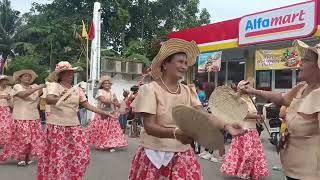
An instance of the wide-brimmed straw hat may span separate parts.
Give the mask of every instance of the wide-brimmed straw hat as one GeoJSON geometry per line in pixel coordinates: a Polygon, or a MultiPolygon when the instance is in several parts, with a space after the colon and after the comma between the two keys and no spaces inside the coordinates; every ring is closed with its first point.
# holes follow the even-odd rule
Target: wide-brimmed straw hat
{"type": "Polygon", "coordinates": [[[318,45],[317,45],[314,47],[312,47],[303,42],[299,40],[295,40],[293,43],[293,46],[298,49],[297,50],[299,54],[300,57],[302,58],[306,56],[308,56],[308,54],[314,52],[318,57],[317,62],[320,69],[320,46],[318,45]]]}
{"type": "Polygon", "coordinates": [[[9,81],[9,84],[12,84],[14,81],[12,77],[10,76],[4,75],[0,75],[0,82],[1,80],[5,80],[9,81]]]}
{"type": "Polygon", "coordinates": [[[201,145],[211,150],[221,149],[219,148],[223,146],[223,136],[219,128],[214,126],[210,122],[210,120],[208,114],[191,107],[183,105],[179,105],[172,108],[172,115],[178,127],[185,133],[190,137],[192,138],[201,145]]]}
{"type": "Polygon", "coordinates": [[[209,99],[209,105],[211,113],[216,116],[220,119],[228,123],[234,123],[241,122],[246,116],[248,112],[248,107],[247,103],[243,100],[241,98],[240,94],[238,93],[230,87],[226,86],[220,86],[215,89],[215,90],[211,95],[209,99]]]}
{"type": "Polygon", "coordinates": [[[171,55],[177,53],[181,52],[186,54],[187,58],[187,62],[188,66],[192,66],[196,61],[197,56],[200,54],[199,48],[198,48],[196,43],[194,41],[190,42],[185,40],[174,38],[161,43],[161,47],[158,53],[154,58],[151,65],[151,74],[154,79],[158,79],[162,76],[162,72],[161,67],[162,66],[165,59],[171,55]]]}
{"type": "Polygon", "coordinates": [[[110,76],[106,75],[104,76],[103,76],[99,79],[98,88],[102,88],[101,87],[104,81],[110,81],[108,82],[112,83],[112,78],[110,76]]]}
{"type": "Polygon", "coordinates": [[[65,61],[62,61],[58,63],[55,68],[55,72],[54,70],[48,77],[49,80],[52,81],[57,82],[59,77],[59,75],[61,72],[68,71],[78,72],[82,71],[82,68],[78,67],[72,67],[72,66],[69,62],[65,61]]]}
{"type": "Polygon", "coordinates": [[[27,70],[22,70],[14,72],[13,76],[13,80],[16,82],[20,80],[19,79],[22,75],[26,74],[30,74],[31,76],[31,82],[29,83],[32,83],[38,76],[34,71],[30,69],[25,69],[27,70]]]}

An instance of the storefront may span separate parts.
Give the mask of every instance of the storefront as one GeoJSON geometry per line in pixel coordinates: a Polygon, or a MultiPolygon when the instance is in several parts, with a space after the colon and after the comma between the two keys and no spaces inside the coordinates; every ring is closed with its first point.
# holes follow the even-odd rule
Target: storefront
{"type": "MultiPolygon", "coordinates": [[[[320,34],[319,2],[315,0],[261,12],[226,21],[169,33],[169,38],[179,38],[191,41],[195,41],[198,45],[201,52],[202,53],[200,57],[210,53],[222,52],[220,59],[220,68],[211,68],[203,70],[203,66],[210,66],[210,64],[203,65],[203,60],[198,60],[198,64],[193,67],[188,76],[188,81],[191,82],[195,79],[205,82],[214,82],[218,85],[223,85],[232,83],[237,84],[240,80],[252,78],[256,80],[256,88],[261,89],[284,92],[293,87],[298,81],[299,55],[291,46],[293,40],[300,39],[309,44],[314,45],[320,42],[319,38],[320,34]]],[[[209,61],[218,59],[214,56],[208,56],[209,61]]]]}

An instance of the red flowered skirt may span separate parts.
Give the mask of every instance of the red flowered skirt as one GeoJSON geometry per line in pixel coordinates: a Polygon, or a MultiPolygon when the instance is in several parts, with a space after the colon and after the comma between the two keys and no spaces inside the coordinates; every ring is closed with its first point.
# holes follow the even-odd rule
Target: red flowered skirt
{"type": "Polygon", "coordinates": [[[38,163],[37,180],[79,180],[83,179],[85,174],[86,168],[89,164],[90,158],[90,150],[86,140],[85,133],[80,126],[59,126],[47,124],[45,147],[44,155],[39,159],[38,163]]]}
{"type": "Polygon", "coordinates": [[[254,180],[258,180],[262,178],[260,177],[268,176],[269,172],[267,166],[266,160],[261,141],[258,133],[256,130],[252,130],[241,136],[233,137],[230,149],[221,167],[220,171],[225,174],[230,176],[234,176],[242,178],[251,178],[254,180]]]}
{"type": "Polygon", "coordinates": [[[6,106],[0,106],[0,147],[4,146],[8,140],[11,130],[11,126],[13,122],[12,117],[11,110],[10,112],[10,107],[6,106]]]}
{"type": "Polygon", "coordinates": [[[87,129],[88,139],[89,144],[91,144],[97,149],[106,150],[104,149],[117,148],[124,147],[128,146],[128,142],[120,126],[119,120],[116,118],[110,117],[106,119],[103,119],[100,115],[96,114],[94,118],[90,123],[87,129]]]}
{"type": "Polygon", "coordinates": [[[163,166],[159,169],[156,168],[148,158],[145,152],[143,147],[139,147],[133,159],[129,177],[129,180],[159,180],[157,179],[166,180],[200,180],[201,178],[200,165],[191,149],[185,152],[180,152],[175,154],[170,163],[165,167],[163,166]]]}
{"type": "Polygon", "coordinates": [[[34,156],[32,157],[36,158],[40,157],[43,152],[44,144],[44,134],[42,130],[41,129],[41,124],[39,120],[14,120],[12,125],[11,127],[11,131],[9,136],[9,140],[4,146],[3,151],[0,156],[0,161],[4,161],[10,157],[16,160],[25,160],[27,155],[34,156]]]}

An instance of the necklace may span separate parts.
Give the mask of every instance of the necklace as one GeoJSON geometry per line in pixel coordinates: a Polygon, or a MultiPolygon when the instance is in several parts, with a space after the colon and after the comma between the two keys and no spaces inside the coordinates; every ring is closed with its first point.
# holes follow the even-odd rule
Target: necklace
{"type": "Polygon", "coordinates": [[[174,92],[169,89],[169,88],[164,82],[161,76],[160,79],[163,85],[166,87],[167,91],[171,93],[172,94],[177,94],[179,92],[180,88],[179,84],[177,84],[177,90],[174,92]]]}
{"type": "Polygon", "coordinates": [[[21,84],[25,89],[29,89],[30,87],[30,85],[21,84]]]}

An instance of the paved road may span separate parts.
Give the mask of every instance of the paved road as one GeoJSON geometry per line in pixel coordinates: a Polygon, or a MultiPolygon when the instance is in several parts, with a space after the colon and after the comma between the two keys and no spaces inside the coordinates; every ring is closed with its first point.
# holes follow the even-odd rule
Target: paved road
{"type": "MultiPolygon", "coordinates": [[[[88,169],[86,173],[86,180],[126,180],[129,172],[131,160],[138,145],[138,139],[129,139],[129,146],[127,149],[119,151],[113,153],[98,151],[92,149],[92,158],[88,169]]],[[[11,161],[5,164],[0,164],[0,180],[31,180],[35,179],[36,173],[36,166],[35,164],[25,167],[17,167],[15,162],[11,161]]],[[[267,136],[265,133],[262,138],[262,139],[267,157],[270,171],[270,176],[265,180],[280,180],[285,179],[281,172],[272,170],[271,167],[275,165],[280,166],[279,157],[276,153],[274,148],[267,140],[267,136]]],[[[220,164],[210,162],[205,160],[200,160],[204,180],[221,180],[225,179],[230,180],[236,179],[234,178],[224,177],[219,171],[220,164]]]]}

